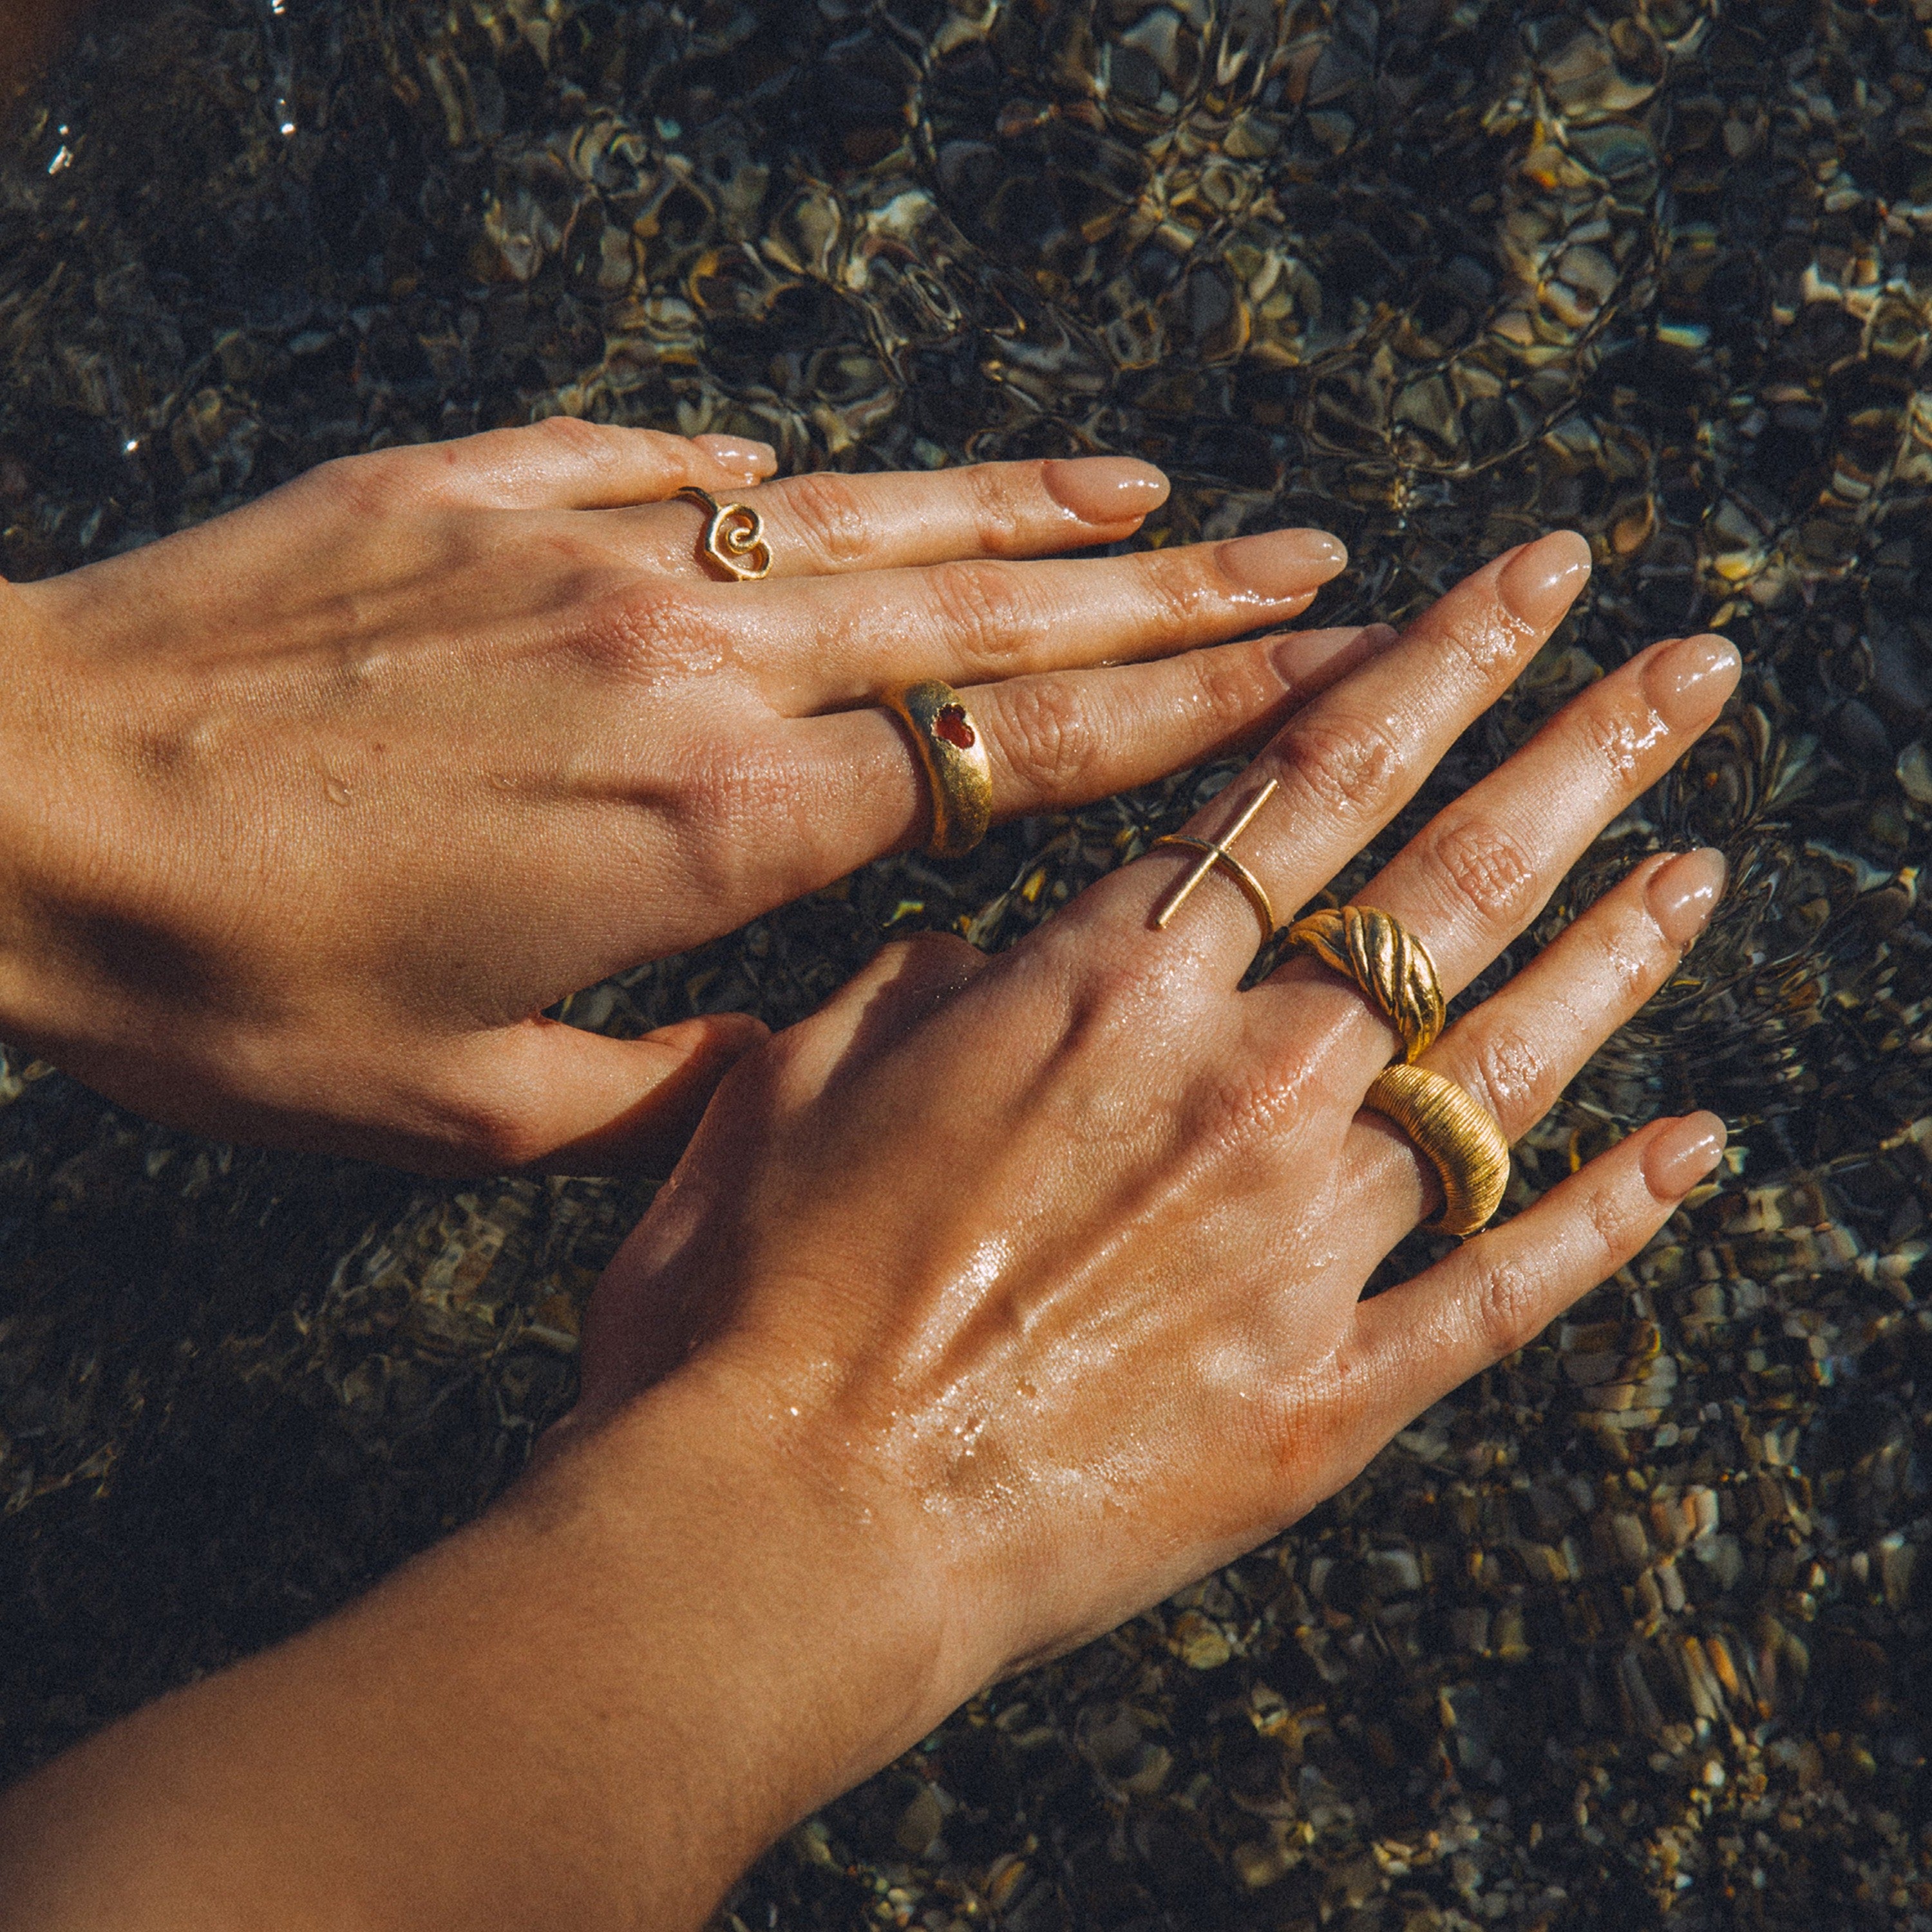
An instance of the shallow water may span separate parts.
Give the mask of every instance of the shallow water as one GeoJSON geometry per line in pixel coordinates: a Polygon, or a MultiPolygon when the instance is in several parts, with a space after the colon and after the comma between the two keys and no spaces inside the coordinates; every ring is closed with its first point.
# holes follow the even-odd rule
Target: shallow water
{"type": "MultiPolygon", "coordinates": [[[[232,505],[330,455],[553,412],[768,436],[789,465],[925,466],[1015,453],[1132,450],[1174,474],[1166,540],[1310,520],[1338,530],[1356,560],[1324,614],[1400,618],[1484,554],[1558,520],[1589,534],[1599,562],[1584,607],[1417,808],[1484,770],[1580,685],[1658,634],[1720,627],[1749,665],[1725,724],[1582,866],[1535,938],[1660,844],[1720,844],[1735,884],[1712,934],[1521,1151],[1516,1203],[1635,1122],[1693,1103],[1723,1110],[1736,1137],[1723,1184],[1539,1345],[1438,1408],[1294,1534],[1072,1659],[996,1692],[772,1856],[734,1907],[743,1925],[1453,1926],[1931,1924],[1924,1435],[1932,957],[1917,886],[1932,808],[1932,625],[1918,599],[1932,481],[1932,4],[1294,4],[1217,0],[614,5],[604,0],[194,0],[96,33],[55,73],[0,157],[0,569],[62,570],[232,505]]],[[[150,1128],[16,1060],[0,1114],[0,1761],[18,1768],[184,1676],[300,1626],[488,1499],[571,1393],[576,1308],[646,1190],[572,1182],[434,1188],[351,1165],[236,1153],[150,1128]]],[[[1208,772],[1080,815],[1006,829],[963,868],[894,861],[705,950],[579,997],[573,1018],[625,1030],[719,1006],[802,1013],[890,931],[955,923],[1001,944],[1185,809],[1208,772]]]]}

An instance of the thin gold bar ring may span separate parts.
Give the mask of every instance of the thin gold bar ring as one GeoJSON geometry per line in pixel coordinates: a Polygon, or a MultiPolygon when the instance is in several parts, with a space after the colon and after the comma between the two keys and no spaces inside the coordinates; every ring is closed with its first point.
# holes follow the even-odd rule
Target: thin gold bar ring
{"type": "Polygon", "coordinates": [[[1154,841],[1154,847],[1168,845],[1186,847],[1202,855],[1172,891],[1156,914],[1155,928],[1163,931],[1208,874],[1219,866],[1240,886],[1261,922],[1264,940],[1272,938],[1278,926],[1268,896],[1260,881],[1228,850],[1279,788],[1279,778],[1270,778],[1218,841],[1210,842],[1184,835],[1168,835],[1154,841]]]}

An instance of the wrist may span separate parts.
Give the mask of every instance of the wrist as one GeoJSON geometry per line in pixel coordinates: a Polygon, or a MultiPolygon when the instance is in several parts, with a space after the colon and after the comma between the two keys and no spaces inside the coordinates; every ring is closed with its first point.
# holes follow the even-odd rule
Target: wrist
{"type": "Polygon", "coordinates": [[[0,1804],[0,1868],[34,1882],[0,1908],[0,1926],[191,1922],[206,1932],[242,1924],[474,1932],[544,1923],[697,1927],[738,1873],[795,1820],[918,1740],[956,1695],[935,1666],[932,1608],[866,1513],[766,1446],[702,1378],[682,1375],[560,1450],[488,1516],[306,1636],[145,1711],[45,1771],[0,1804]],[[505,1794],[514,1793],[517,1828],[504,1829],[505,1794]]]}
{"type": "Polygon", "coordinates": [[[85,871],[77,850],[89,788],[79,736],[77,694],[52,640],[39,586],[16,586],[0,580],[0,1037],[11,1045],[50,1048],[63,1037],[69,994],[57,962],[62,949],[62,910],[72,895],[62,882],[85,871]]]}

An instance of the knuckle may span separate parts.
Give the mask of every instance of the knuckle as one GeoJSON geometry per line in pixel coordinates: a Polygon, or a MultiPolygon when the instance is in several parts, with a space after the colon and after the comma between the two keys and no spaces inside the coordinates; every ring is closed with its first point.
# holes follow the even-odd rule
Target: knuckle
{"type": "Polygon", "coordinates": [[[1292,723],[1277,742],[1277,756],[1285,779],[1308,794],[1317,804],[1347,821],[1356,822],[1378,815],[1399,780],[1403,763],[1401,748],[1379,721],[1327,716],[1305,718],[1292,723]]]}
{"type": "Polygon", "coordinates": [[[406,487],[401,452],[381,451],[334,459],[320,466],[308,480],[338,509],[359,518],[386,515],[416,494],[406,487]]]}
{"type": "Polygon", "coordinates": [[[786,516],[795,524],[797,533],[822,562],[848,566],[862,561],[875,546],[875,534],[857,490],[848,478],[836,472],[816,472],[791,478],[776,487],[786,516]]]}
{"type": "Polygon", "coordinates": [[[955,653],[969,666],[997,669],[1008,658],[1028,627],[1030,604],[1018,574],[1003,564],[985,562],[941,564],[928,572],[928,594],[940,626],[955,653]]]}
{"type": "Polygon", "coordinates": [[[654,683],[722,645],[718,625],[701,598],[674,580],[653,579],[640,582],[608,596],[595,606],[574,635],[572,646],[598,676],[622,682],[654,683]]]}
{"type": "Polygon", "coordinates": [[[1136,590],[1148,616],[1161,631],[1190,634],[1203,604],[1224,603],[1235,590],[1232,580],[1222,577],[1216,564],[1195,549],[1178,551],[1143,551],[1134,553],[1131,560],[1139,574],[1136,590]]]}
{"type": "Polygon", "coordinates": [[[982,549],[995,555],[1004,555],[1019,549],[1023,533],[1022,494],[1047,496],[1042,480],[1043,461],[1020,466],[990,464],[978,465],[962,472],[968,486],[969,508],[976,542],[982,549]]]}
{"type": "Polygon", "coordinates": [[[1492,1359],[1500,1360],[1522,1348],[1546,1325],[1540,1316],[1534,1276],[1514,1257],[1498,1256],[1480,1262],[1468,1293],[1472,1317],[1481,1346],[1492,1359]]]}
{"type": "Polygon", "coordinates": [[[1522,913],[1534,893],[1535,868],[1517,838],[1491,820],[1472,818],[1446,828],[1436,840],[1436,858],[1444,875],[1460,898],[1487,920],[1508,922],[1522,913]]]}
{"type": "Polygon", "coordinates": [[[1246,650],[1198,652],[1182,660],[1192,681],[1195,703],[1211,718],[1232,728],[1246,725],[1281,703],[1285,695],[1282,682],[1264,658],[1246,650]]]}
{"type": "Polygon", "coordinates": [[[1245,1144],[1262,1138],[1274,1143],[1306,1120],[1311,1103],[1311,1073],[1305,1055],[1291,1049],[1225,1069],[1208,1089],[1207,1119],[1202,1124],[1212,1136],[1230,1144],[1245,1144]]]}
{"type": "Polygon", "coordinates": [[[1466,1084],[1477,1099],[1502,1121],[1511,1137],[1544,1111],[1539,1102],[1550,1080],[1550,1070],[1547,1059],[1532,1043],[1515,1034],[1496,1031],[1480,1041],[1466,1084]]]}
{"type": "Polygon", "coordinates": [[[608,430],[604,427],[565,413],[544,417],[530,426],[528,434],[566,454],[580,459],[598,459],[609,454],[608,430]]]}
{"type": "Polygon", "coordinates": [[[1647,742],[1654,738],[1654,722],[1647,707],[1639,708],[1626,694],[1598,687],[1587,696],[1576,723],[1580,740],[1617,786],[1627,786],[1636,778],[1644,759],[1647,742]]]}
{"type": "Polygon", "coordinates": [[[1100,748],[1090,715],[1064,680],[1043,677],[1010,686],[999,693],[998,742],[1006,761],[1022,785],[1034,794],[1058,796],[1078,789],[1093,768],[1100,748]]]}

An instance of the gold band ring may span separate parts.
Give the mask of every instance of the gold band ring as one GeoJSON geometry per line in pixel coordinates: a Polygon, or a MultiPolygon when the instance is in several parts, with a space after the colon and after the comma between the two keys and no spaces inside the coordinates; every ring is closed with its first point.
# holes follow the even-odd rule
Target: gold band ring
{"type": "Polygon", "coordinates": [[[1273,937],[1279,925],[1268,896],[1260,881],[1228,850],[1276,790],[1280,781],[1270,778],[1218,841],[1209,841],[1186,835],[1166,835],[1154,840],[1150,850],[1164,845],[1190,848],[1203,855],[1168,896],[1154,919],[1155,928],[1164,930],[1205,876],[1218,866],[1240,886],[1261,922],[1264,942],[1273,937]]]}
{"type": "Polygon", "coordinates": [[[1462,1087],[1437,1072],[1412,1064],[1399,1064],[1385,1069],[1370,1086],[1364,1103],[1399,1126],[1438,1172],[1446,1204],[1430,1230],[1460,1237],[1472,1234],[1488,1222],[1502,1200],[1510,1172],[1510,1148],[1498,1122],[1462,1087]]]}
{"type": "Polygon", "coordinates": [[[1339,910],[1324,910],[1297,921],[1288,934],[1289,946],[1308,949],[1330,968],[1352,979],[1395,1027],[1403,1041],[1405,1060],[1412,1063],[1432,1044],[1444,1026],[1446,1005],[1437,969],[1426,944],[1391,915],[1352,904],[1339,910]]]}
{"type": "Polygon", "coordinates": [[[764,537],[761,514],[742,502],[721,503],[709,492],[697,486],[685,486],[675,493],[676,498],[692,502],[710,513],[703,536],[701,549],[706,559],[734,580],[755,580],[764,578],[772,568],[772,554],[764,537]]]}
{"type": "Polygon", "coordinates": [[[926,680],[883,693],[881,700],[909,729],[928,779],[932,811],[932,829],[927,849],[934,857],[961,856],[972,850],[984,837],[990,823],[992,797],[990,763],[982,739],[956,689],[938,680],[926,680]]]}

